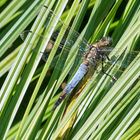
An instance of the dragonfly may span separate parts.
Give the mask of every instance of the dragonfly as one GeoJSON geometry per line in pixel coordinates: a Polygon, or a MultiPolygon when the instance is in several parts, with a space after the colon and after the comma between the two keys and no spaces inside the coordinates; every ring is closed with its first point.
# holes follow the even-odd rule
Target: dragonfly
{"type": "MultiPolygon", "coordinates": [[[[84,57],[83,61],[79,67],[77,71],[71,80],[66,86],[63,90],[62,93],[57,101],[54,106],[54,110],[62,101],[66,96],[68,94],[73,90],[85,75],[87,72],[90,67],[91,69],[91,64],[94,68],[94,69],[96,68],[98,63],[101,62],[102,62],[106,59],[109,59],[106,53],[102,51],[102,48],[106,47],[111,45],[112,41],[113,40],[109,37],[104,37],[99,40],[99,41],[94,44],[90,46],[90,48],[86,53],[84,57]]],[[[107,73],[103,71],[103,72],[109,76],[114,80],[116,80],[115,77],[114,77],[107,73]]]]}
{"type": "MultiPolygon", "coordinates": [[[[80,46],[78,55],[83,58],[83,59],[79,67],[75,73],[73,77],[67,85],[66,85],[57,101],[56,101],[54,105],[53,110],[57,108],[61,102],[65,99],[68,94],[72,92],[72,91],[77,85],[84,77],[91,68],[97,69],[99,63],[102,66],[101,71],[108,76],[114,81],[118,80],[117,79],[115,76],[111,75],[104,70],[104,66],[105,60],[111,61],[109,57],[108,58],[108,53],[110,53],[111,52],[113,48],[110,47],[112,43],[112,38],[110,37],[102,37],[101,39],[92,44],[87,43],[89,42],[84,38],[81,38],[80,46]]],[[[70,51],[70,49],[73,45],[78,37],[79,37],[79,33],[73,29],[70,29],[72,28],[68,26],[67,25],[65,34],[59,45],[57,53],[58,55],[62,50],[63,49],[65,51],[70,51]],[[69,39],[67,39],[68,33],[71,32],[71,38],[69,39]]],[[[50,52],[52,49],[56,39],[57,39],[58,35],[59,35],[60,29],[56,29],[52,35],[50,40],[46,48],[46,50],[43,54],[42,58],[45,62],[46,61],[48,57],[50,52]]],[[[26,30],[20,35],[23,40],[25,40],[26,36],[30,33],[34,34],[33,32],[29,30],[26,30]]],[[[59,23],[61,25],[63,25],[63,22],[60,18],[59,23]]],[[[52,16],[54,14],[53,11],[50,11],[50,15],[52,16]]],[[[40,34],[38,36],[45,38],[44,37],[44,36],[40,34]]]]}

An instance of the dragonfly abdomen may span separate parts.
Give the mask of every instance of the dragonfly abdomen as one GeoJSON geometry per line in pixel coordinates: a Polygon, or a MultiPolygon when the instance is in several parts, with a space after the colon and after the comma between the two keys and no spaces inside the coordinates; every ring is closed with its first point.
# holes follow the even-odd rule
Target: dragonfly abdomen
{"type": "Polygon", "coordinates": [[[67,94],[71,92],[76,86],[79,82],[84,76],[87,72],[88,68],[88,66],[87,65],[82,63],[80,66],[72,79],[67,85],[64,89],[63,92],[67,94]]]}
{"type": "Polygon", "coordinates": [[[58,106],[65,97],[65,96],[71,92],[77,85],[79,82],[79,80],[80,82],[83,77],[84,77],[88,70],[88,66],[86,64],[82,63],[79,67],[73,78],[71,80],[66,86],[62,92],[62,93],[57,101],[54,106],[54,109],[58,106]]]}

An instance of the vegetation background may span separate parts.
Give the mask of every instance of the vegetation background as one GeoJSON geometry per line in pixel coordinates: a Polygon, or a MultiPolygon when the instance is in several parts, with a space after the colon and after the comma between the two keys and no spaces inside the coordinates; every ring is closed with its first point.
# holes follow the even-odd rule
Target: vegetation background
{"type": "Polygon", "coordinates": [[[113,140],[140,140],[140,55],[139,51],[140,37],[140,0],[61,0],[15,0],[11,1],[5,0],[0,0],[1,9],[0,26],[0,36],[1,40],[0,47],[0,88],[0,139],[12,140],[17,139],[29,140],[36,139],[42,140],[51,139],[65,139],[84,140],[88,139],[113,140]],[[79,95],[75,98],[69,97],[54,111],[51,111],[54,104],[58,98],[62,90],[64,84],[68,82],[72,77],[83,59],[78,57],[79,46],[85,47],[86,40],[91,44],[103,36],[110,36],[113,38],[112,51],[108,56],[113,60],[119,60],[113,65],[108,66],[109,62],[105,65],[107,71],[119,79],[115,82],[111,82],[110,78],[100,73],[100,67],[83,86],[79,95]],[[45,63],[41,59],[49,40],[56,31],[60,32],[54,40],[54,45],[48,58],[45,63]],[[66,41],[61,52],[58,51],[65,37],[66,41]],[[25,35],[26,39],[22,40],[25,35]]]}

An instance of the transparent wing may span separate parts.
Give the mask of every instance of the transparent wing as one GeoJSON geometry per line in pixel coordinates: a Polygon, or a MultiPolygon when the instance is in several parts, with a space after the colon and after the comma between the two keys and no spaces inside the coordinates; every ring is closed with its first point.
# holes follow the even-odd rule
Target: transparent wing
{"type": "MultiPolygon", "coordinates": [[[[57,38],[60,33],[60,30],[62,26],[65,26],[66,28],[65,34],[62,39],[60,45],[59,43],[58,53],[57,51],[56,55],[60,55],[59,54],[63,48],[64,51],[70,51],[71,47],[72,47],[79,36],[79,33],[70,27],[64,24],[62,20],[60,19],[53,34],[52,35],[50,40],[47,46],[46,45],[46,50],[47,51],[43,52],[43,57],[41,58],[46,61],[52,48],[53,48],[53,46],[57,38]],[[67,38],[69,33],[71,33],[71,35],[70,39],[67,38]]],[[[80,39],[81,41],[79,45],[80,46],[78,56],[81,57],[83,56],[85,52],[89,49],[91,45],[90,46],[85,38],[82,38],[80,39]]],[[[49,27],[49,20],[52,19],[50,18],[56,14],[54,12],[50,10],[49,16],[47,17],[46,22],[44,26],[46,28],[48,25],[49,27]]],[[[36,33],[29,31],[31,30],[26,30],[20,35],[22,39],[22,40],[26,40],[25,39],[29,32],[30,33],[34,34],[36,33]]],[[[114,48],[109,47],[106,47],[100,51],[107,52],[109,54],[112,50],[114,48]]],[[[136,52],[132,51],[127,55],[132,58],[136,56],[139,52],[136,52]]],[[[115,58],[113,61],[113,59],[107,64],[110,65],[114,64],[115,60],[115,58]]],[[[42,35],[44,34],[37,34],[39,37],[44,38],[46,37],[42,35]]],[[[127,66],[129,62],[122,64],[124,68],[126,63],[127,66]]],[[[126,60],[128,61],[132,60],[130,59],[126,60]]]]}
{"type": "MultiPolygon", "coordinates": [[[[59,45],[59,49],[63,49],[62,48],[66,50],[67,51],[69,51],[74,44],[77,39],[78,39],[79,35],[79,33],[77,31],[66,25],[64,23],[60,18],[55,28],[55,30],[52,35],[50,40],[51,40],[52,43],[53,41],[53,45],[56,40],[58,36],[59,34],[60,36],[60,31],[62,27],[65,28],[65,34],[63,35],[63,39],[62,39],[60,44],[59,45]],[[70,37],[68,38],[69,33],[70,33],[70,37]],[[65,48],[64,46],[65,43],[65,48]]],[[[80,53],[84,53],[86,51],[85,48],[88,49],[90,46],[85,38],[80,38],[80,45],[77,46],[80,46],[79,51],[80,53]]],[[[51,25],[48,24],[50,23],[49,22],[52,17],[56,17],[57,19],[57,17],[54,12],[54,11],[51,10],[46,7],[46,6],[43,6],[48,9],[46,10],[49,10],[49,14],[43,27],[43,29],[44,31],[46,27],[51,25]]],[[[20,34],[21,39],[24,40],[25,40],[25,39],[29,32],[30,33],[35,34],[35,33],[29,30],[24,30],[26,31],[22,31],[24,32],[20,34]]],[[[38,34],[39,37],[45,38],[46,37],[42,34],[38,34]]]]}
{"type": "MultiPolygon", "coordinates": [[[[71,48],[75,42],[74,39],[75,41],[78,37],[78,32],[74,31],[73,33],[72,31],[72,37],[75,39],[70,38],[72,39],[67,40],[67,35],[64,36],[59,45],[58,52],[59,53],[62,49],[62,47],[64,51],[70,51],[71,48]],[[65,43],[65,48],[64,46],[65,43]]],[[[57,37],[60,31],[58,30],[56,31],[52,34],[52,35],[50,40],[47,46],[46,45],[46,50],[45,50],[43,58],[44,57],[46,61],[47,59],[49,54],[52,49],[56,39],[57,39],[57,37]]],[[[87,39],[82,39],[84,40],[80,39],[83,41],[80,42],[80,46],[78,56],[81,57],[83,56],[86,51],[88,51],[91,45],[88,44],[86,40],[87,39]]],[[[20,34],[21,39],[24,41],[29,33],[31,33],[35,34],[29,30],[26,30],[20,34]]],[[[140,51],[130,51],[128,54],[129,59],[127,60],[130,61],[130,57],[132,58],[136,56],[139,52],[140,51]]],[[[99,51],[106,52],[108,54],[114,49],[111,47],[106,47],[104,48],[103,48],[99,51]]],[[[71,30],[69,30],[70,26],[66,31],[66,34],[68,34],[69,31],[71,30]]],[[[37,35],[41,37],[44,38],[44,36],[39,34],[37,35]]]]}
{"type": "MultiPolygon", "coordinates": [[[[61,43],[60,43],[56,54],[60,54],[63,48],[63,51],[65,51],[69,52],[71,48],[75,42],[75,41],[71,39],[67,40],[66,35],[65,35],[63,39],[61,41],[61,43]]],[[[48,57],[50,52],[51,52],[52,49],[56,39],[59,33],[58,29],[57,31],[55,31],[51,37],[50,42],[49,40],[47,47],[46,45],[46,49],[45,52],[40,52],[43,53],[42,59],[45,61],[46,61],[48,57]]],[[[79,49],[78,55],[76,56],[81,57],[83,57],[84,53],[89,49],[84,47],[85,46],[85,42],[82,42],[80,43],[81,45],[79,49]]],[[[31,30],[26,30],[20,34],[21,39],[24,41],[30,32],[31,33],[36,34],[30,31],[31,30]]],[[[39,37],[44,38],[46,38],[42,35],[40,35],[38,34],[39,37]]],[[[75,39],[79,37],[77,36],[76,36],[75,39]]],[[[87,43],[86,45],[88,45],[87,43]]]]}
{"type": "MultiPolygon", "coordinates": [[[[118,70],[118,71],[122,73],[126,67],[139,52],[140,51],[130,51],[127,55],[127,59],[124,63],[120,64],[117,64],[116,62],[116,67],[118,70]]],[[[57,31],[54,32],[46,48],[45,52],[43,52],[42,60],[46,61],[48,57],[50,52],[52,49],[56,39],[59,33],[58,29],[57,31]]],[[[58,56],[60,53],[63,47],[63,51],[70,51],[70,47],[68,46],[72,46],[74,43],[75,42],[71,39],[67,41],[66,38],[67,40],[66,35],[62,40],[60,44],[59,43],[59,47],[56,54],[56,58],[57,60],[58,56]],[[65,48],[64,46],[65,43],[65,48]]],[[[89,49],[90,45],[88,45],[84,40],[81,44],[78,55],[76,56],[79,57],[83,57],[84,53],[89,49]],[[87,48],[82,47],[86,44],[87,48]]],[[[25,31],[20,35],[23,41],[24,40],[25,40],[29,32],[34,33],[28,30],[27,30],[25,31]]],[[[107,65],[109,67],[113,64],[115,63],[116,59],[114,58],[112,59],[111,59],[108,63],[104,62],[106,66],[107,65]]],[[[109,53],[114,49],[110,47],[107,47],[101,50],[101,51],[109,53]]],[[[43,38],[45,37],[42,35],[38,35],[43,38]]],[[[76,34],[75,38],[79,38],[78,37],[76,34]]],[[[75,33],[77,34],[79,33],[75,33]]],[[[68,33],[68,30],[67,31],[68,33]]]]}

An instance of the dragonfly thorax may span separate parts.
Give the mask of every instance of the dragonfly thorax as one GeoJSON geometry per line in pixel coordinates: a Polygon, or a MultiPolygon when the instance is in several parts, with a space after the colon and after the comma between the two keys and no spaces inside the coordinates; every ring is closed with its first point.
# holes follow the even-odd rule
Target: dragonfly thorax
{"type": "Polygon", "coordinates": [[[90,47],[89,51],[86,52],[85,56],[84,61],[83,63],[87,65],[87,66],[92,65],[96,68],[96,67],[98,64],[99,63],[102,61],[103,61],[107,58],[109,57],[107,55],[104,48],[106,47],[106,48],[112,44],[112,39],[109,37],[104,37],[90,47]]]}
{"type": "Polygon", "coordinates": [[[99,53],[98,49],[94,46],[93,45],[85,55],[84,62],[83,63],[87,65],[87,66],[92,65],[95,67],[96,67],[97,63],[102,60],[102,54],[99,53]]]}

